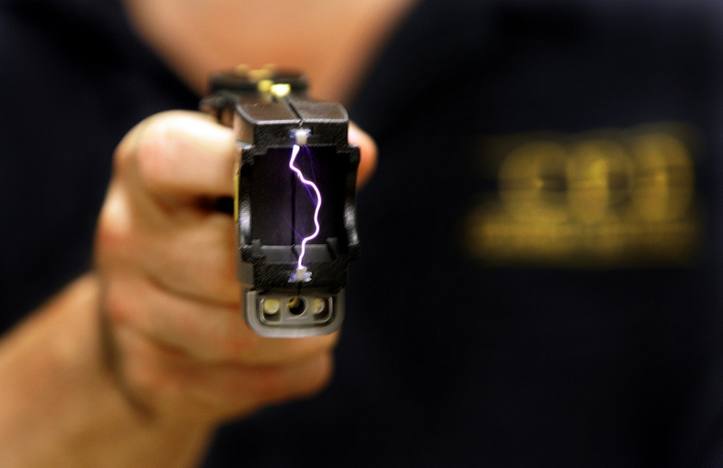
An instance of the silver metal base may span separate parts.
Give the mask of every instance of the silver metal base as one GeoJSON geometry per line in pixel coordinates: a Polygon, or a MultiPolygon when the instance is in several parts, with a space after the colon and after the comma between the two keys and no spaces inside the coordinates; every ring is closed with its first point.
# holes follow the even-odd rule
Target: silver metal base
{"type": "Polygon", "coordinates": [[[339,329],[343,320],[344,312],[344,291],[334,294],[307,293],[299,294],[279,292],[261,293],[255,290],[246,290],[244,295],[245,299],[245,319],[251,329],[259,335],[264,337],[297,338],[323,335],[331,333],[339,329]]]}

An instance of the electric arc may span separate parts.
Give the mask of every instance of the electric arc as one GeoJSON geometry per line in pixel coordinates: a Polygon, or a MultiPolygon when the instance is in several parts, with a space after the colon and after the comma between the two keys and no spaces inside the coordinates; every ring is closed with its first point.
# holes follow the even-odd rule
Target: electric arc
{"type": "Polygon", "coordinates": [[[322,196],[318,187],[314,182],[305,178],[301,170],[295,166],[296,159],[299,154],[302,145],[305,145],[308,138],[308,130],[300,129],[295,132],[295,144],[293,145],[289,163],[289,167],[296,175],[301,183],[312,189],[315,194],[315,205],[313,219],[315,228],[314,232],[302,239],[300,252],[297,263],[297,269],[290,279],[291,282],[308,281],[311,279],[311,274],[303,263],[306,251],[306,244],[317,237],[320,231],[319,214],[322,203],[322,196]]]}
{"type": "Polygon", "coordinates": [[[250,70],[240,68],[211,77],[209,95],[201,101],[201,109],[215,117],[218,122],[234,130],[239,152],[234,184],[236,190],[232,209],[235,219],[239,252],[238,273],[244,288],[244,316],[250,327],[260,335],[270,337],[302,337],[331,333],[340,327],[344,314],[344,295],[350,262],[358,255],[359,243],[356,226],[355,196],[359,149],[348,144],[349,117],[345,109],[338,103],[315,101],[307,96],[308,83],[302,74],[268,69],[250,70]]]}

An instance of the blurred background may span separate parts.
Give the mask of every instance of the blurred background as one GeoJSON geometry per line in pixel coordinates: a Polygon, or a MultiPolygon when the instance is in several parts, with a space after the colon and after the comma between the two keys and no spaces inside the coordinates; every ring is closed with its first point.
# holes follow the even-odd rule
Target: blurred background
{"type": "Polygon", "coordinates": [[[678,467],[723,466],[723,302],[721,298],[723,255],[723,7],[720,1],[636,1],[422,0],[398,3],[390,16],[378,16],[361,1],[302,2],[293,13],[284,2],[269,1],[262,14],[243,14],[254,3],[216,1],[205,4],[209,16],[181,16],[173,1],[2,0],[0,10],[0,200],[3,216],[0,256],[0,326],[6,331],[73,278],[90,267],[94,224],[110,176],[113,148],[133,124],[158,111],[177,108],[196,109],[208,70],[271,62],[309,71],[314,96],[343,100],[354,120],[377,139],[381,158],[375,178],[359,195],[359,221],[363,251],[350,276],[347,317],[330,388],[311,400],[276,407],[219,429],[204,466],[288,467],[293,466],[678,467]],[[228,54],[197,44],[234,43],[228,54]],[[177,37],[187,54],[174,52],[168,37],[177,37]]]}

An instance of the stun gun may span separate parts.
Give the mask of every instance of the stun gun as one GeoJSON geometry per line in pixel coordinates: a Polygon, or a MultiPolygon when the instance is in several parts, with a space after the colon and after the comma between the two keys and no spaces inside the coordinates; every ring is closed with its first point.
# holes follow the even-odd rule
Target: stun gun
{"type": "Polygon", "coordinates": [[[201,109],[234,131],[239,150],[239,155],[234,182],[236,192],[233,206],[239,251],[238,277],[243,285],[245,322],[259,335],[269,337],[304,337],[327,334],[339,329],[344,317],[344,294],[350,261],[358,255],[359,243],[356,226],[355,189],[360,150],[348,144],[348,114],[341,104],[315,101],[307,96],[308,83],[302,74],[260,70],[238,70],[216,74],[210,79],[210,94],[201,101],[201,109]]]}

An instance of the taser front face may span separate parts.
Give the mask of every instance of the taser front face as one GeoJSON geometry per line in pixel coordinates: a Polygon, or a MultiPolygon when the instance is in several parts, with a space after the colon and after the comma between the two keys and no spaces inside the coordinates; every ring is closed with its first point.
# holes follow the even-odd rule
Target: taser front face
{"type": "Polygon", "coordinates": [[[360,150],[348,144],[348,116],[341,104],[312,101],[306,97],[306,82],[300,74],[232,72],[220,74],[211,79],[211,95],[202,101],[202,109],[213,115],[223,124],[233,128],[239,145],[240,155],[235,179],[236,193],[234,206],[239,252],[239,277],[244,286],[244,312],[247,323],[259,335],[270,337],[304,337],[331,333],[340,327],[344,313],[344,291],[349,263],[357,254],[359,245],[356,229],[355,186],[360,150]]]}

